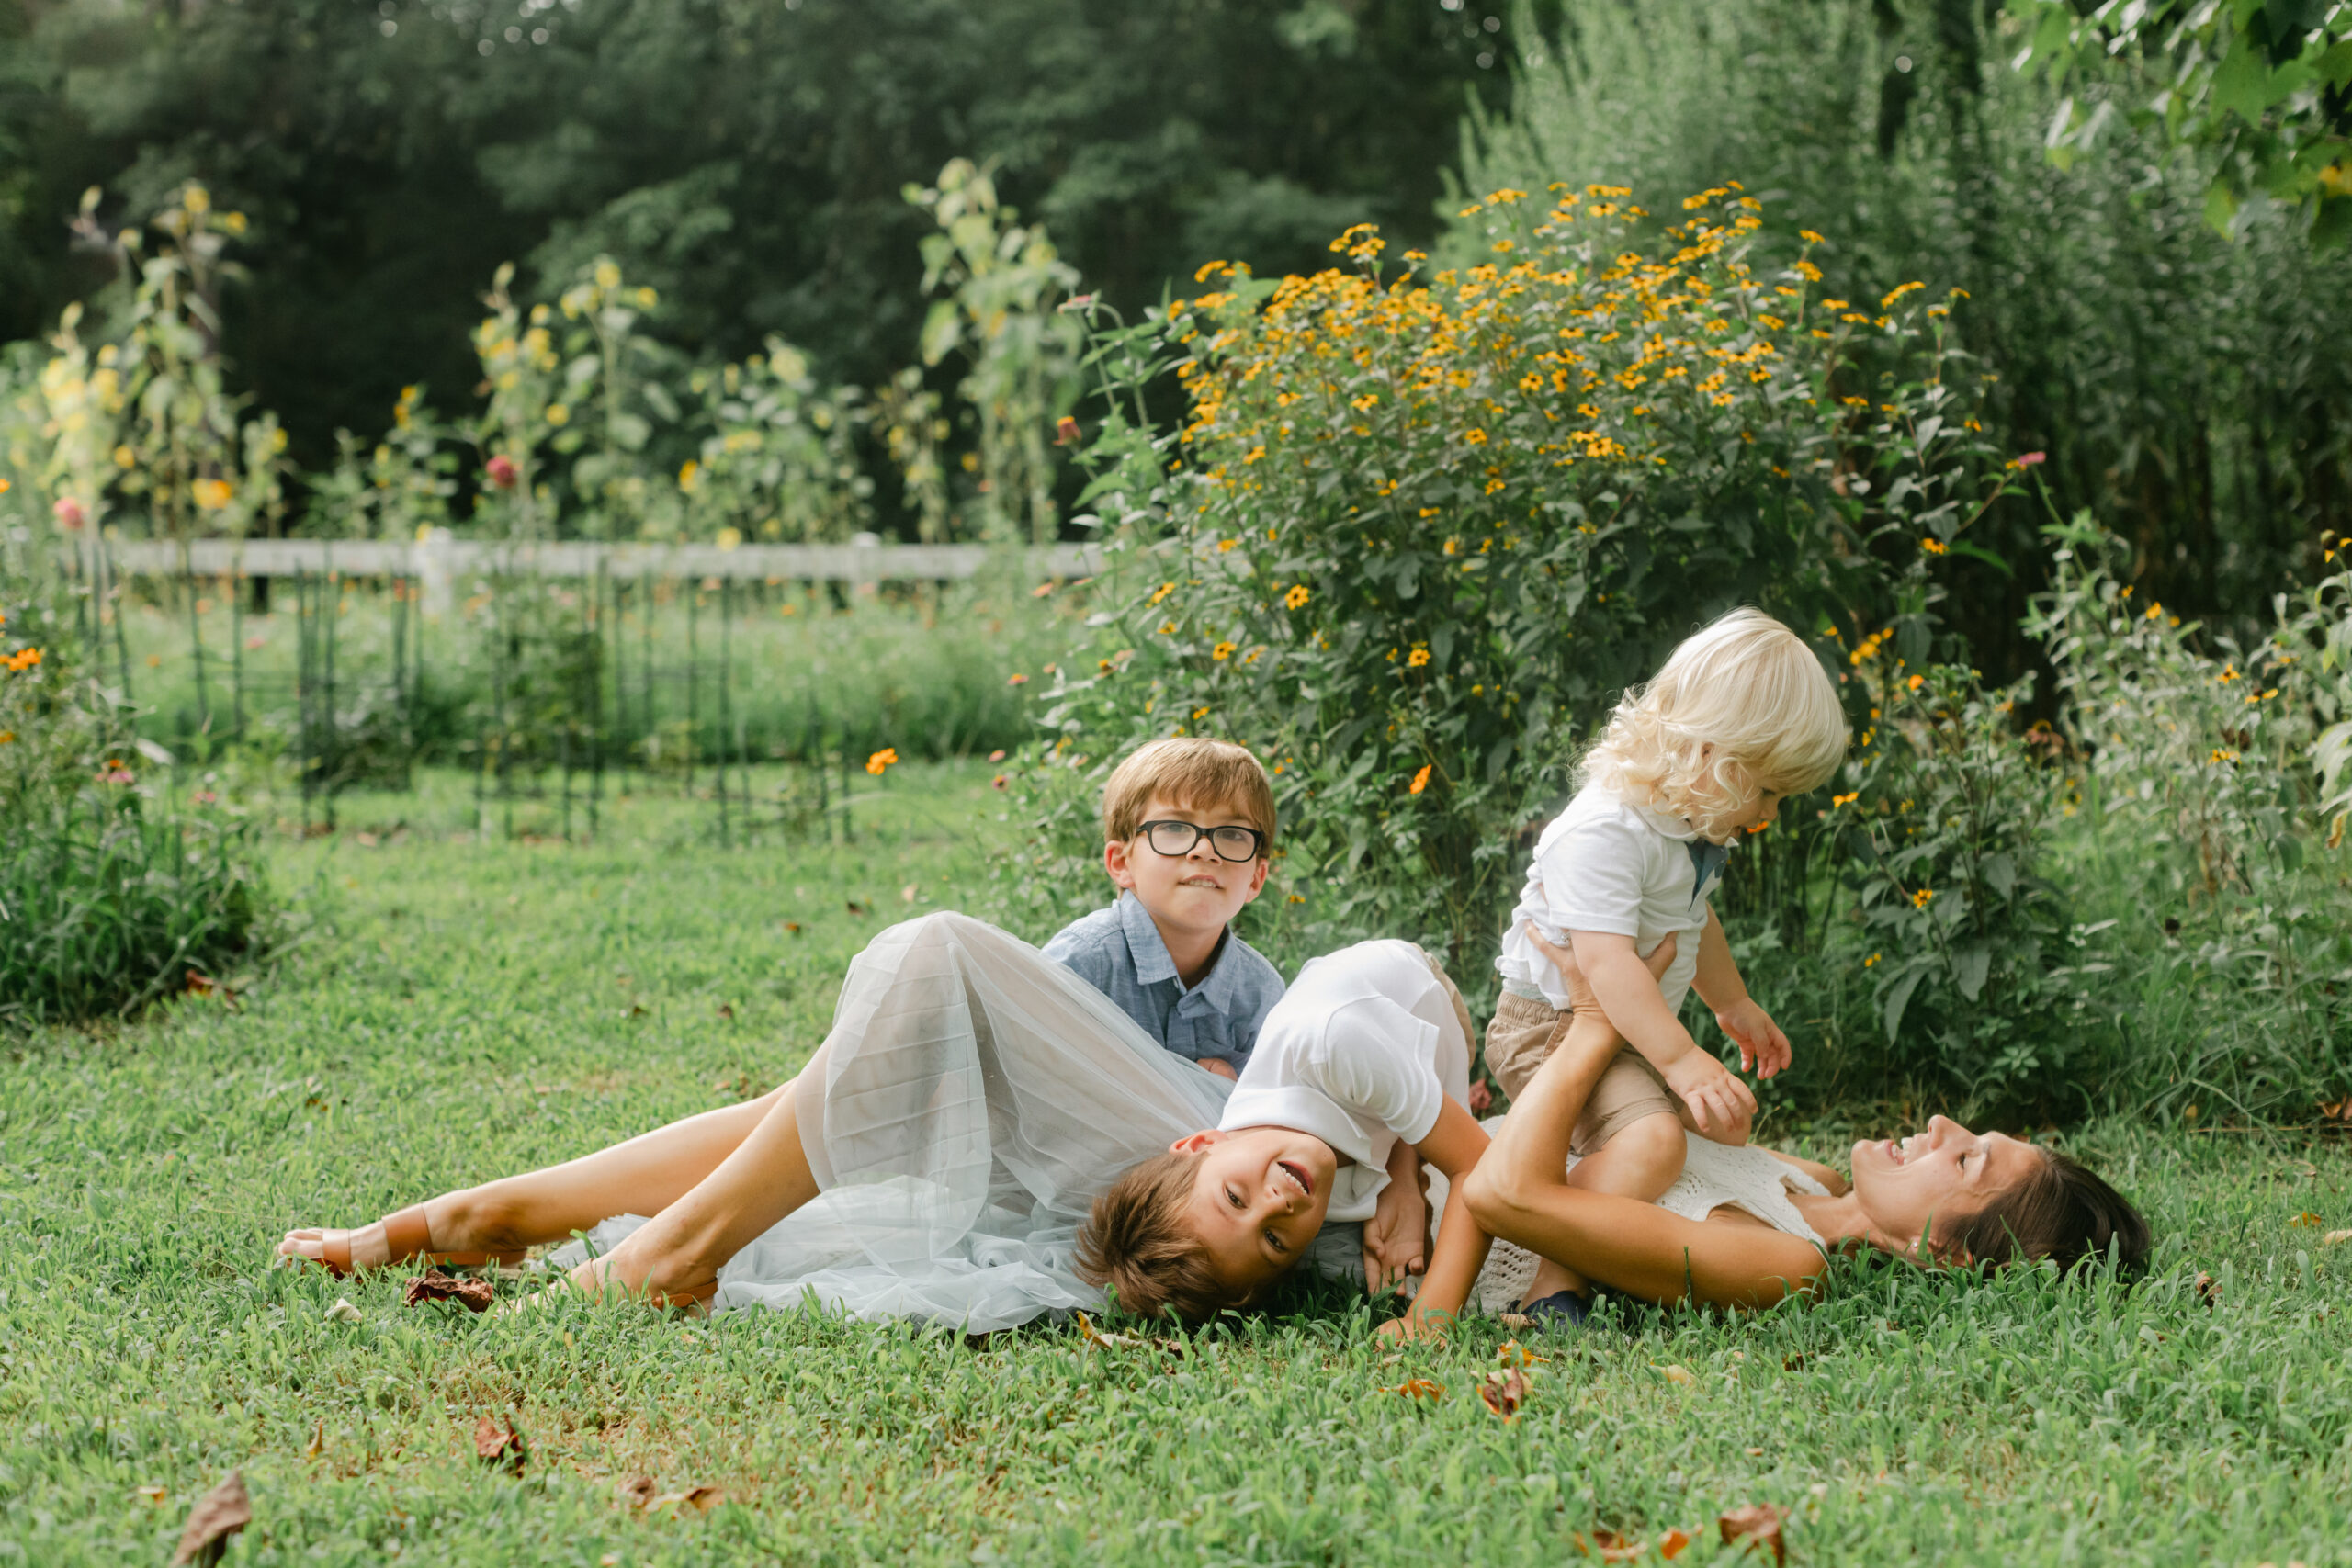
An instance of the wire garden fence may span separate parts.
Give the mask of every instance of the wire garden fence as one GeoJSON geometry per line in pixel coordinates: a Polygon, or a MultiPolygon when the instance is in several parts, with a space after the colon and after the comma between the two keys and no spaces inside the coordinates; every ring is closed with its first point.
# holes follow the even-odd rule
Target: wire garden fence
{"type": "Polygon", "coordinates": [[[665,788],[706,804],[723,845],[765,834],[854,836],[853,781],[899,753],[949,756],[1017,739],[1026,721],[1003,668],[1043,653],[1066,616],[1046,596],[1091,579],[1100,562],[1087,546],[1005,550],[957,546],[525,546],[454,541],[444,533],[410,545],[318,540],[124,544],[85,539],[62,558],[85,646],[102,649],[153,733],[184,766],[244,749],[283,756],[300,784],[304,830],[334,830],[339,796],[355,788],[407,792],[421,763],[469,767],[479,830],[594,836],[611,793],[665,788]]]}

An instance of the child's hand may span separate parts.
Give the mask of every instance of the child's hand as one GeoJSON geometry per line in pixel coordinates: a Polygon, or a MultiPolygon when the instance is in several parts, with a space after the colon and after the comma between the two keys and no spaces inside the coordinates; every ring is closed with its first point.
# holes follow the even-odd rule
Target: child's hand
{"type": "Polygon", "coordinates": [[[1718,1060],[1702,1049],[1689,1049],[1662,1072],[1670,1089],[1685,1101],[1702,1134],[1737,1127],[1754,1116],[1758,1108],[1752,1091],[1718,1060]]]}
{"type": "Polygon", "coordinates": [[[1231,1064],[1221,1058],[1205,1058],[1198,1061],[1197,1065],[1213,1075],[1227,1080],[1238,1080],[1238,1073],[1231,1064]]]}
{"type": "Polygon", "coordinates": [[[1380,1193],[1374,1216],[1363,1225],[1363,1250],[1367,1292],[1376,1294],[1424,1271],[1429,1249],[1429,1210],[1426,1199],[1416,1184],[1393,1180],[1380,1193]]]}
{"type": "Polygon", "coordinates": [[[1748,997],[1715,1015],[1719,1026],[1739,1047],[1743,1068],[1768,1079],[1790,1066],[1792,1059],[1791,1043],[1764,1009],[1748,997]]]}

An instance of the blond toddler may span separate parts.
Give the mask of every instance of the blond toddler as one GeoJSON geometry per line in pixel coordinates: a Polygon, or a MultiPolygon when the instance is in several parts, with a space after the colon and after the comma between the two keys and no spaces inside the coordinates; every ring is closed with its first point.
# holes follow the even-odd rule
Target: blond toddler
{"type": "MultiPolygon", "coordinates": [[[[1800,637],[1764,613],[1745,607],[1723,616],[1680,644],[1652,682],[1627,693],[1583,762],[1584,787],[1540,837],[1498,964],[1504,990],[1487,1038],[1486,1061],[1505,1093],[1519,1095],[1569,1027],[1567,986],[1535,938],[1570,949],[1610,1022],[1627,1043],[1593,1089],[1574,1133],[1574,1185],[1650,1201],[1663,1195],[1682,1171],[1685,1126],[1718,1143],[1744,1144],[1756,1104],[1751,1089],[1692,1038],[1677,1014],[1695,988],[1740,1052],[1743,1066],[1769,1078],[1790,1063],[1788,1038],[1747,992],[1708,899],[1741,832],[1769,825],[1784,797],[1815,790],[1835,774],[1849,736],[1831,677],[1800,637]],[[1678,938],[1674,961],[1655,978],[1642,962],[1668,934],[1678,938]]],[[[1575,1277],[1548,1262],[1526,1298],[1530,1309],[1580,1317],[1575,1277]]]]}

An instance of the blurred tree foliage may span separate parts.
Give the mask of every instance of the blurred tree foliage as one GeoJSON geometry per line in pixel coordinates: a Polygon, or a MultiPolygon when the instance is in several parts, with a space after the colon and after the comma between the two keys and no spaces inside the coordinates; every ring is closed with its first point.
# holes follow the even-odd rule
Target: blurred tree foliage
{"type": "MultiPolygon", "coordinates": [[[[2226,239],[2206,221],[2212,165],[2132,112],[2154,89],[2134,59],[2077,62],[2069,116],[2118,104],[2094,158],[2047,144],[2062,89],[2008,66],[2026,43],[2024,21],[1971,0],[1595,0],[1554,29],[1523,6],[1510,34],[1521,39],[1511,111],[1478,118],[1463,166],[1471,191],[1596,180],[1674,191],[1734,177],[1768,200],[1780,246],[1794,254],[1800,226],[1827,236],[1811,254],[1835,292],[1865,299],[1901,280],[1967,291],[1951,319],[1990,376],[1986,431],[2008,455],[2046,451],[2045,475],[2062,512],[2086,507],[2134,547],[2130,578],[2176,609],[2246,634],[2271,616],[2270,598],[2318,568],[2325,533],[2352,531],[2352,250],[2312,245],[2307,221],[2290,207],[2246,208],[2226,239]]],[[[2018,625],[2044,569],[2038,507],[2013,499],[1998,504],[1973,536],[2009,566],[1958,565],[1946,613],[1986,672],[2005,680],[2041,660],[2018,625]]]]}
{"type": "Polygon", "coordinates": [[[661,290],[663,332],[691,355],[738,358],[775,333],[810,349],[827,378],[876,386],[913,357],[924,305],[920,239],[933,224],[900,195],[958,154],[993,167],[1005,197],[1049,226],[1064,255],[1114,300],[1133,306],[1207,259],[1245,256],[1264,272],[1311,267],[1331,233],[1365,218],[1424,238],[1468,93],[1502,84],[1499,6],[1485,0],[170,0],[134,6],[87,0],[0,0],[0,341],[32,335],[112,276],[104,251],[68,252],[65,224],[85,186],[106,186],[102,223],[153,210],[186,179],[200,178],[271,239],[245,254],[251,281],[227,299],[227,348],[243,386],[285,416],[299,462],[325,467],[337,426],[373,431],[408,381],[458,399],[477,378],[467,339],[481,286],[503,259],[523,258],[525,282],[565,279],[599,254],[661,290]]]}

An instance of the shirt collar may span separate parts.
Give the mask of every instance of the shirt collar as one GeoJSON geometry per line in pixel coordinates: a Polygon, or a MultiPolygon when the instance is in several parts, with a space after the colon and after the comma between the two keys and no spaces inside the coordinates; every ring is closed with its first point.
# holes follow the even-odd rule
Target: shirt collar
{"type": "Polygon", "coordinates": [[[1207,1010],[1232,1015],[1240,964],[1234,953],[1238,944],[1229,929],[1222,938],[1209,971],[1197,987],[1185,987],[1164,941],[1148,912],[1131,891],[1123,891],[1117,907],[1121,927],[1128,944],[1139,982],[1148,985],[1169,980],[1177,986],[1180,1016],[1191,1016],[1207,1010]]]}
{"type": "MultiPolygon", "coordinates": [[[[1663,810],[1634,803],[1632,807],[1652,829],[1668,839],[1690,842],[1713,842],[1701,840],[1696,828],[1688,820],[1663,810]]],[[[1726,850],[1736,845],[1741,836],[1736,829],[1719,846],[1726,850]]]]}

